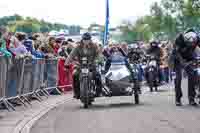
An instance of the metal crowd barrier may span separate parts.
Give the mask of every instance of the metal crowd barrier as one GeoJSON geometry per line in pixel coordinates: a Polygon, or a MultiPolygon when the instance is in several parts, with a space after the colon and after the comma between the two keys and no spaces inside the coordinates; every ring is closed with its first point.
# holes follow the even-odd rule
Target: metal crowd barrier
{"type": "Polygon", "coordinates": [[[0,56],[0,102],[4,104],[7,109],[10,110],[10,108],[13,110],[15,110],[12,104],[6,99],[8,94],[6,89],[7,87],[7,77],[9,69],[9,64],[10,66],[11,59],[3,57],[4,56],[0,56]]]}
{"type": "MultiPolygon", "coordinates": [[[[56,59],[47,59],[46,61],[46,65],[45,70],[46,68],[45,73],[46,73],[45,76],[46,74],[45,82],[47,86],[47,88],[45,89],[49,90],[56,89],[56,90],[60,95],[61,93],[57,87],[58,85],[58,79],[57,81],[58,77],[58,60],[56,59]]],[[[49,91],[50,94],[52,91],[49,91]]]]}
{"type": "MultiPolygon", "coordinates": [[[[45,96],[48,97],[53,90],[57,91],[60,95],[61,93],[58,88],[58,60],[56,59],[28,59],[24,58],[20,59],[14,59],[6,58],[2,56],[0,56],[0,102],[3,103],[8,110],[15,110],[14,106],[11,104],[10,100],[16,99],[17,100],[25,106],[26,106],[26,103],[31,104],[29,98],[32,97],[36,98],[39,102],[40,101],[42,100],[41,96],[45,96]]],[[[67,86],[59,86],[59,88],[63,88],[70,85],[65,85],[67,86]]]]}

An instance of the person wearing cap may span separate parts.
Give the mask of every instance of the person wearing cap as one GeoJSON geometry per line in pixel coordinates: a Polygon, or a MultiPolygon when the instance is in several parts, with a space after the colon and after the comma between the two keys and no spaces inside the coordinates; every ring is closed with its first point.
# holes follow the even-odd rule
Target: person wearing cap
{"type": "Polygon", "coordinates": [[[189,65],[191,61],[193,61],[197,53],[195,53],[195,49],[198,47],[200,47],[200,39],[197,33],[192,29],[190,29],[183,33],[181,33],[177,36],[174,44],[172,53],[170,59],[170,63],[172,63],[173,68],[176,74],[175,83],[175,93],[176,101],[175,101],[177,106],[181,106],[182,104],[182,103],[181,99],[183,94],[182,93],[181,85],[182,77],[182,73],[183,67],[188,75],[188,96],[189,104],[193,106],[196,106],[197,104],[194,99],[196,94],[195,91],[193,75],[194,73],[193,68],[189,65]]]}
{"type": "MultiPolygon", "coordinates": [[[[80,65],[81,61],[81,58],[86,56],[87,58],[88,56],[88,63],[92,65],[93,71],[93,77],[96,83],[97,89],[97,93],[96,97],[100,96],[101,92],[102,94],[102,89],[101,76],[96,70],[96,59],[97,59],[99,55],[98,46],[92,42],[92,37],[90,33],[84,33],[81,40],[76,48],[74,48],[66,60],[65,63],[66,68],[68,68],[68,66],[72,61],[77,60],[80,65]]],[[[80,99],[80,83],[79,79],[80,73],[80,68],[81,67],[77,66],[75,71],[73,75],[73,76],[74,98],[79,99],[80,99]]]]}

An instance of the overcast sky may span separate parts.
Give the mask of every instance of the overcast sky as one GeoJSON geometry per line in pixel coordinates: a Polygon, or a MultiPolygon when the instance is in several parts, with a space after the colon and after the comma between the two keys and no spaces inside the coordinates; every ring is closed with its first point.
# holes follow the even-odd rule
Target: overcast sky
{"type": "MultiPolygon", "coordinates": [[[[86,26],[92,23],[95,23],[104,24],[105,18],[105,0],[0,0],[0,17],[9,15],[18,14],[24,16],[30,16],[35,17],[39,19],[44,19],[47,21],[54,22],[58,22],[66,24],[78,24],[84,26],[86,26]]],[[[111,19],[110,17],[111,24],[112,26],[116,26],[122,22],[122,20],[126,19],[134,20],[139,16],[145,15],[149,13],[150,5],[155,1],[161,1],[159,0],[110,0],[110,13],[111,19]]]]}

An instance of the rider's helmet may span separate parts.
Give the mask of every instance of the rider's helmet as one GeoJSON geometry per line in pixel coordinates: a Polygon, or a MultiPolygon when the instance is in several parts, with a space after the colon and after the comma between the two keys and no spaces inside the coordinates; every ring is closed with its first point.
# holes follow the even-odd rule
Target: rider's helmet
{"type": "Polygon", "coordinates": [[[196,30],[190,29],[186,31],[183,36],[184,37],[184,41],[187,47],[188,45],[188,47],[196,45],[198,42],[198,38],[199,38],[197,33],[194,31],[196,30]]]}
{"type": "Polygon", "coordinates": [[[82,40],[91,40],[92,38],[91,34],[88,32],[84,33],[82,36],[82,40]]]}
{"type": "Polygon", "coordinates": [[[157,41],[151,41],[150,44],[151,47],[158,47],[159,46],[159,42],[157,41]]]}

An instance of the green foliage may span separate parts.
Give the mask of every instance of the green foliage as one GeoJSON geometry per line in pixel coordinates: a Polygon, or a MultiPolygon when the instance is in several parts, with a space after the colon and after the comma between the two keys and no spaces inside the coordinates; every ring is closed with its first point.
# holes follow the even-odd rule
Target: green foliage
{"type": "Polygon", "coordinates": [[[24,18],[22,16],[15,14],[17,15],[9,16],[8,16],[0,18],[0,26],[7,26],[10,31],[13,32],[24,32],[29,33],[44,32],[48,32],[52,30],[56,30],[58,31],[62,29],[68,29],[70,34],[79,34],[80,32],[81,27],[79,26],[73,25],[75,26],[70,26],[58,23],[50,23],[43,20],[39,20],[35,18],[28,17],[24,18]]]}
{"type": "Polygon", "coordinates": [[[123,32],[122,38],[128,38],[126,42],[132,42],[130,41],[138,40],[149,41],[149,40],[154,38],[162,40],[173,40],[179,32],[181,32],[189,28],[194,28],[198,30],[199,32],[200,28],[200,1],[198,0],[162,0],[160,4],[156,2],[152,4],[151,8],[150,12],[151,11],[150,15],[139,18],[134,24],[125,24],[128,26],[123,26],[122,32],[123,32]],[[129,27],[128,29],[126,28],[129,27]]]}

